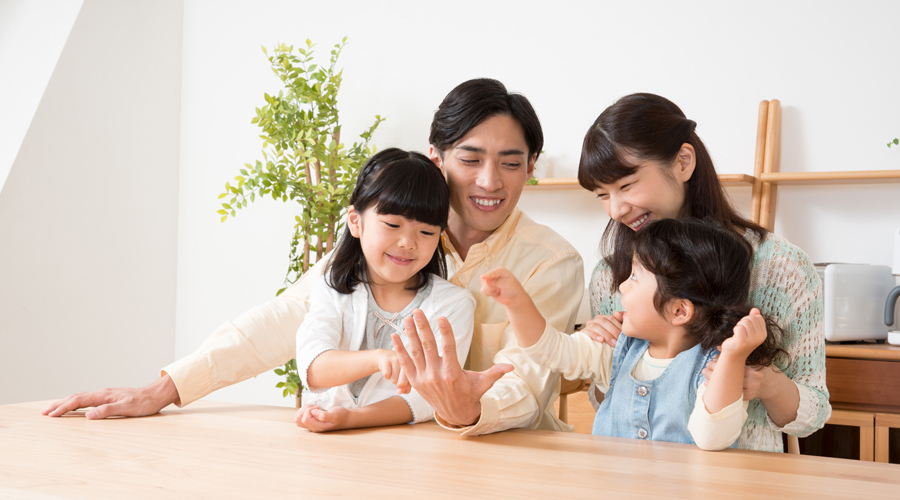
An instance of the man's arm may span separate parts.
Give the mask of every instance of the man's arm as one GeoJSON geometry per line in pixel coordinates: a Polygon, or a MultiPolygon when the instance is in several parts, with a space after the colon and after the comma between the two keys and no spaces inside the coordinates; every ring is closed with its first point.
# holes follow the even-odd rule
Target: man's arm
{"type": "Polygon", "coordinates": [[[244,380],[282,365],[294,357],[296,332],[309,308],[307,300],[310,292],[328,263],[323,259],[282,295],[250,310],[232,321],[224,323],[193,353],[163,368],[159,379],[142,388],[105,389],[71,395],[51,405],[43,414],[51,416],[59,416],[79,408],[98,407],[85,415],[89,418],[103,418],[111,416],[142,416],[155,414],[170,404],[186,405],[216,390],[244,380]]]}

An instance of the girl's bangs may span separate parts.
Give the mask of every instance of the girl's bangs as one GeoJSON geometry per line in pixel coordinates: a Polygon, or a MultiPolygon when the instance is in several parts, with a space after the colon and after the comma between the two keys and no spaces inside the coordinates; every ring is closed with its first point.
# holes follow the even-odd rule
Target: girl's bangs
{"type": "Polygon", "coordinates": [[[375,210],[381,214],[402,216],[408,219],[442,228],[446,228],[449,212],[449,195],[446,183],[439,171],[433,165],[427,168],[433,168],[436,172],[429,172],[423,168],[408,169],[389,169],[379,172],[379,180],[380,188],[375,195],[375,210]],[[400,175],[391,175],[391,170],[395,173],[400,175]]]}

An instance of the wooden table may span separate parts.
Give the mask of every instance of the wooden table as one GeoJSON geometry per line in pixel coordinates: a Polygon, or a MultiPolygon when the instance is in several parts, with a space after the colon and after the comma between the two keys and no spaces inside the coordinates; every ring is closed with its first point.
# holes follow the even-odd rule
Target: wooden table
{"type": "Polygon", "coordinates": [[[321,498],[621,498],[727,498],[751,496],[758,498],[897,498],[900,493],[900,467],[895,465],[737,450],[703,452],[693,446],[542,431],[515,430],[476,438],[462,438],[431,423],[313,435],[292,424],[293,409],[201,401],[183,409],[170,409],[155,417],[90,421],[76,415],[55,419],[38,415],[47,402],[0,406],[0,498],[56,499],[61,498],[321,498]]]}

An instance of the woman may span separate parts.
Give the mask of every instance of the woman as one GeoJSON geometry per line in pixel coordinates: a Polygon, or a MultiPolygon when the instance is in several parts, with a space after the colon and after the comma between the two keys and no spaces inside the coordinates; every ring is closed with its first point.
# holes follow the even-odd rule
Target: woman
{"type": "MultiPolygon", "coordinates": [[[[585,328],[597,340],[613,344],[621,329],[622,314],[617,284],[625,280],[630,269],[630,255],[618,254],[615,249],[625,248],[632,237],[653,219],[690,217],[713,220],[741,234],[753,248],[750,303],[775,320],[785,331],[781,347],[789,354],[790,359],[769,367],[745,367],[744,398],[750,400],[747,419],[739,439],[739,448],[783,452],[782,432],[802,437],[822,428],[831,412],[825,380],[825,361],[820,282],[809,258],[803,251],[738,214],[727,200],[707,150],[694,130],[696,126],[674,103],[654,94],[634,94],[622,98],[603,112],[586,133],[579,168],[580,186],[597,194],[611,219],[602,237],[601,249],[604,256],[595,268],[590,285],[592,312],[595,316],[585,328]]],[[[712,361],[704,372],[708,378],[715,366],[712,361]]],[[[603,393],[607,388],[594,385],[603,393]]]]}

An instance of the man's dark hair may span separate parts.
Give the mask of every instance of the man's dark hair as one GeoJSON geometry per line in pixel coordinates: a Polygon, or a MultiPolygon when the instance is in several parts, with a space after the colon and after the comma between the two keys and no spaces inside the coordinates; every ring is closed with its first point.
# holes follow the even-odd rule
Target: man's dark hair
{"type": "Polygon", "coordinates": [[[528,156],[529,161],[534,154],[539,155],[543,145],[543,135],[541,126],[537,115],[527,98],[520,94],[511,94],[501,82],[493,79],[482,78],[467,81],[454,88],[444,99],[435,113],[431,127],[429,143],[437,148],[441,154],[467,134],[473,128],[486,119],[498,115],[510,116],[521,125],[529,151],[528,156]]]}

